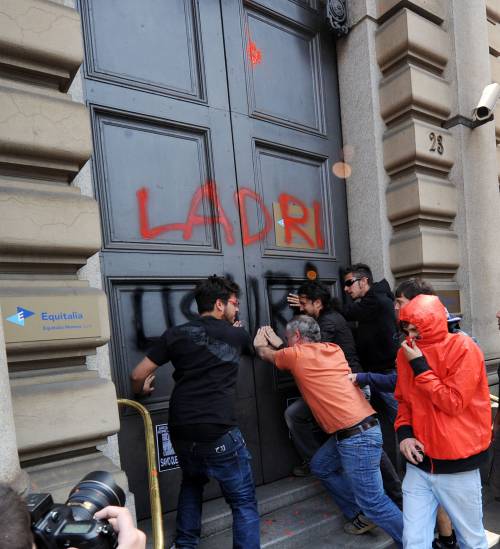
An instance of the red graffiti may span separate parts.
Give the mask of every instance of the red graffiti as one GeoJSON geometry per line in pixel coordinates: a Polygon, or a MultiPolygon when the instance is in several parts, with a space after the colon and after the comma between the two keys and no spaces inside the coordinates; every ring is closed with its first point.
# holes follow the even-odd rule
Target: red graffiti
{"type": "Polygon", "coordinates": [[[272,229],[272,218],[261,197],[256,193],[249,189],[243,188],[236,193],[235,194],[235,199],[239,210],[242,228],[242,237],[244,245],[248,245],[263,239],[266,234],[272,229]],[[257,233],[251,236],[248,222],[248,218],[245,206],[245,199],[248,197],[256,201],[264,215],[265,220],[263,228],[257,233]]]}
{"type": "MultiPolygon", "coordinates": [[[[218,194],[215,182],[209,181],[196,190],[192,197],[188,213],[184,223],[170,223],[151,227],[148,213],[149,203],[149,190],[145,187],[140,188],[136,193],[140,231],[142,238],[149,240],[155,239],[164,233],[172,231],[182,231],[182,236],[185,241],[191,239],[194,227],[199,225],[218,224],[222,226],[225,234],[226,242],[230,245],[235,244],[235,240],[233,226],[222,205],[218,194]],[[200,207],[204,201],[209,203],[215,214],[208,216],[199,213],[200,207]]],[[[315,241],[307,231],[306,226],[309,222],[309,208],[300,200],[296,197],[282,192],[278,198],[282,219],[277,222],[284,227],[284,240],[287,245],[292,245],[294,233],[305,240],[310,248],[324,248],[324,242],[321,230],[321,207],[318,201],[313,202],[315,241]],[[292,215],[291,208],[295,206],[300,209],[300,215],[292,215]]],[[[234,195],[234,199],[239,212],[241,223],[243,245],[247,246],[263,239],[273,229],[272,217],[261,196],[247,188],[241,188],[234,195]],[[254,200],[263,215],[263,228],[251,235],[247,206],[248,200],[254,200]]]]}
{"type": "Polygon", "coordinates": [[[192,235],[193,226],[198,225],[213,224],[218,223],[225,229],[227,243],[231,245],[235,243],[232,224],[227,217],[223,209],[218,196],[215,183],[209,181],[196,191],[193,196],[183,235],[184,240],[189,240],[192,235]],[[197,214],[200,203],[204,198],[210,200],[218,215],[208,217],[197,214]]]}

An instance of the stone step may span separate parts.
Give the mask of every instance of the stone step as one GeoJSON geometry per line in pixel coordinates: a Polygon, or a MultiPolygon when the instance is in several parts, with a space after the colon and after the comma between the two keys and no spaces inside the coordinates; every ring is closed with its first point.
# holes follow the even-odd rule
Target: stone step
{"type": "MultiPolygon", "coordinates": [[[[335,549],[347,548],[366,549],[381,549],[395,546],[392,539],[379,528],[360,536],[348,535],[343,532],[344,517],[327,494],[323,493],[261,516],[261,549],[291,549],[307,546],[316,549],[324,548],[335,549]]],[[[232,529],[201,539],[200,549],[223,549],[232,547],[232,529]]]]}
{"type": "MultiPolygon", "coordinates": [[[[325,492],[321,483],[312,477],[301,478],[289,477],[272,483],[257,487],[256,491],[259,510],[261,516],[325,492]]],[[[202,530],[202,536],[206,537],[231,528],[232,524],[231,511],[222,497],[204,503],[203,507],[202,530]]],[[[170,546],[175,530],[175,512],[171,512],[164,515],[164,525],[166,548],[170,546]]],[[[151,537],[151,520],[144,520],[139,522],[138,527],[145,532],[148,538],[148,548],[151,537]]]]}

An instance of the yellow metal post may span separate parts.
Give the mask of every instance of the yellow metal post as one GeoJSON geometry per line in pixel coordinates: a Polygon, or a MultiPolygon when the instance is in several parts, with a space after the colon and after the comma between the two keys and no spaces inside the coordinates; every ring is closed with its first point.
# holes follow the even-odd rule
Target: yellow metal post
{"type": "Polygon", "coordinates": [[[151,510],[153,538],[153,549],[164,549],[164,541],[163,520],[160,494],[158,478],[158,473],[156,465],[155,438],[151,418],[147,409],[141,404],[133,400],[120,398],[118,402],[119,405],[132,407],[138,411],[143,419],[144,426],[148,469],[149,489],[151,510]]]}

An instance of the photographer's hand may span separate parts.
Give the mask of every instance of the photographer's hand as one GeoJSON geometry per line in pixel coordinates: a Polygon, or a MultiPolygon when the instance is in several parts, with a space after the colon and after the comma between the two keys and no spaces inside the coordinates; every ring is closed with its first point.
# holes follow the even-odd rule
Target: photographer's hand
{"type": "Polygon", "coordinates": [[[114,506],[109,506],[97,512],[94,516],[95,519],[108,520],[115,531],[118,535],[118,549],[146,549],[146,536],[142,531],[135,528],[130,512],[127,508],[114,506]]]}

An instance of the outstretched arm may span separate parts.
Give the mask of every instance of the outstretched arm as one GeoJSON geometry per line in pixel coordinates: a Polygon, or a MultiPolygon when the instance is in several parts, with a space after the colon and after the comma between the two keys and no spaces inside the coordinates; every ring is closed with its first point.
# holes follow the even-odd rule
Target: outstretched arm
{"type": "Polygon", "coordinates": [[[145,396],[150,394],[155,389],[152,385],[155,378],[153,374],[158,367],[159,366],[147,357],[144,357],[142,361],[135,367],[130,376],[132,387],[134,394],[139,394],[145,396]]]}
{"type": "Polygon", "coordinates": [[[264,326],[259,329],[254,339],[254,347],[259,357],[263,360],[270,363],[275,364],[275,355],[277,351],[272,347],[270,345],[266,334],[268,327],[264,326]]]}

